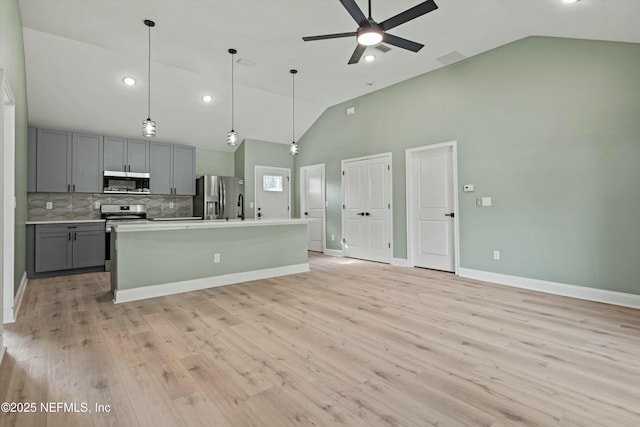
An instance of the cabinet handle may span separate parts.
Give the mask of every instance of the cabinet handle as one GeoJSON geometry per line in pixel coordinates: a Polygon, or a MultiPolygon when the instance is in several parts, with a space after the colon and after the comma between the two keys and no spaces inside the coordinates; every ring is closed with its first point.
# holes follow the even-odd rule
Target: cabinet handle
{"type": "Polygon", "coordinates": [[[77,232],[74,231],[73,234],[73,239],[74,241],[77,240],[77,232]]]}
{"type": "Polygon", "coordinates": [[[68,235],[68,240],[71,241],[71,232],[69,232],[68,235]]]}
{"type": "Polygon", "coordinates": [[[127,166],[128,172],[132,171],[131,170],[131,169],[130,165],[127,166]]]}
{"type": "Polygon", "coordinates": [[[73,192],[75,192],[76,185],[74,183],[72,187],[73,187],[73,192]]]}
{"type": "Polygon", "coordinates": [[[68,189],[68,190],[66,191],[71,192],[71,185],[69,184],[67,185],[68,189]]]}

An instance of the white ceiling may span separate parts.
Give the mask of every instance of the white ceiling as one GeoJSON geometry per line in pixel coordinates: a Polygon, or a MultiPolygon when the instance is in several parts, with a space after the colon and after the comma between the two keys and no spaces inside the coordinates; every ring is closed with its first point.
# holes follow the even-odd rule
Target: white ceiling
{"type": "MultiPolygon", "coordinates": [[[[376,62],[346,65],[356,45],[354,38],[303,42],[301,36],[353,31],[358,27],[338,0],[213,0],[20,0],[26,57],[29,122],[33,126],[90,131],[114,136],[141,137],[141,123],[146,117],[147,29],[142,20],[153,19],[157,25],[152,30],[151,116],[158,124],[157,140],[184,143],[210,149],[227,150],[226,135],[231,123],[231,59],[227,49],[237,48],[236,58],[254,61],[256,66],[235,65],[236,97],[235,127],[241,139],[250,138],[290,144],[292,136],[292,96],[291,67],[300,70],[296,77],[296,141],[326,108],[444,66],[435,59],[454,51],[469,57],[530,35],[640,42],[640,0],[583,0],[570,6],[558,0],[435,0],[440,9],[393,29],[390,33],[426,44],[418,54],[394,48],[387,53],[376,51],[376,62]],[[139,80],[135,87],[125,87],[121,80],[126,74],[139,80]],[[211,93],[216,101],[204,105],[200,97],[211,93]]],[[[373,18],[380,22],[421,2],[417,0],[373,0],[373,18]]],[[[357,0],[364,11],[367,1],[357,0]]]]}

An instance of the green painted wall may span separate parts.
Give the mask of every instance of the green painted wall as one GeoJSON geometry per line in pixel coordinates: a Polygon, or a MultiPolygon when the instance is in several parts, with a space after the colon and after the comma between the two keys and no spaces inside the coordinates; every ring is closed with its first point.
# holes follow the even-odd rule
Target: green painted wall
{"type": "MultiPolygon", "coordinates": [[[[26,255],[25,238],[26,205],[27,197],[26,185],[27,177],[26,169],[27,159],[27,133],[28,125],[25,66],[21,15],[17,0],[0,0],[0,67],[6,74],[16,101],[16,123],[15,136],[16,140],[15,149],[16,162],[15,167],[15,191],[17,202],[15,214],[15,235],[14,292],[18,289],[21,279],[26,269],[25,259],[26,255]]],[[[2,344],[2,325],[0,325],[0,348],[2,344]]],[[[3,307],[2,298],[0,294],[0,307],[3,307]]]]}
{"type": "Polygon", "coordinates": [[[234,153],[196,148],[196,176],[211,175],[230,176],[234,176],[234,153]]]}
{"type": "Polygon", "coordinates": [[[640,196],[634,185],[640,181],[640,44],[535,37],[530,37],[328,109],[300,140],[301,151],[296,160],[296,167],[326,162],[328,209],[327,235],[336,234],[336,243],[327,239],[329,249],[340,249],[340,160],[389,151],[393,152],[394,257],[406,258],[405,149],[457,139],[458,145],[459,184],[475,184],[475,193],[463,193],[459,187],[461,267],[611,290],[640,294],[638,254],[640,250],[640,196]],[[492,196],[493,208],[476,208],[475,197],[492,196]],[[492,250],[502,250],[502,261],[492,261],[492,250]],[[345,107],[354,106],[357,114],[347,117],[345,107]]]}
{"type": "MultiPolygon", "coordinates": [[[[275,143],[264,141],[246,139],[241,145],[244,155],[245,202],[245,216],[248,218],[254,218],[255,210],[250,204],[255,202],[255,165],[285,168],[289,168],[293,175],[294,167],[294,158],[289,153],[289,146],[286,144],[275,143]]],[[[240,176],[238,170],[236,170],[236,176],[240,176]]],[[[292,190],[292,200],[293,198],[293,188],[292,190]]]]}
{"type": "Polygon", "coordinates": [[[308,263],[306,247],[307,243],[306,223],[293,225],[247,226],[228,228],[212,228],[204,229],[115,233],[117,238],[117,258],[112,281],[116,280],[118,289],[128,289],[157,284],[161,284],[249,271],[308,263]],[[214,253],[221,253],[221,263],[213,263],[214,253]],[[141,266],[153,266],[153,268],[141,268],[141,266]]]}

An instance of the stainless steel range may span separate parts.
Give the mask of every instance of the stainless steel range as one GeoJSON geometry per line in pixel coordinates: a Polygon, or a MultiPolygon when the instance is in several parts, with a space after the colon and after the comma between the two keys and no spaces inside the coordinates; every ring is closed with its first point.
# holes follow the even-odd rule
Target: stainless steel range
{"type": "Polygon", "coordinates": [[[105,225],[106,238],[105,241],[105,267],[106,271],[110,271],[111,249],[110,251],[111,243],[111,228],[114,223],[125,222],[134,222],[147,221],[146,210],[146,205],[142,204],[135,204],[131,205],[101,205],[101,218],[106,220],[105,225]]]}

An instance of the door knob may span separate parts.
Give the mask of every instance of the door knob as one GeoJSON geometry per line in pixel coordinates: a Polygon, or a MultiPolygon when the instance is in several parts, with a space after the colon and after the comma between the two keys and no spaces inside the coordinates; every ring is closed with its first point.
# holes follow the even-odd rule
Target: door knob
{"type": "Polygon", "coordinates": [[[308,214],[308,212],[304,212],[304,215],[307,216],[308,214]]]}
{"type": "Polygon", "coordinates": [[[368,216],[370,216],[370,214],[371,213],[367,212],[363,215],[368,216]]]}
{"type": "Polygon", "coordinates": [[[361,212],[357,213],[357,215],[362,216],[364,216],[364,212],[361,212]]]}
{"type": "Polygon", "coordinates": [[[452,217],[452,219],[455,215],[453,212],[448,214],[444,214],[445,216],[452,217]]]}

